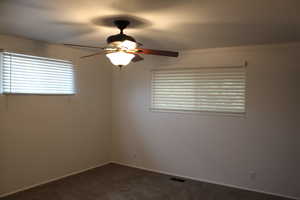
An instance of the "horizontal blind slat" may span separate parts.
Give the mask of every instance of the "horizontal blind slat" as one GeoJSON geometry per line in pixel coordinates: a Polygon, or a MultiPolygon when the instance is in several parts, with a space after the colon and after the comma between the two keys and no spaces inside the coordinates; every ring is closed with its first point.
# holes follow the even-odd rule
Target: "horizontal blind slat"
{"type": "Polygon", "coordinates": [[[196,92],[180,92],[182,93],[174,92],[153,92],[154,95],[169,96],[193,96],[210,95],[220,95],[220,96],[224,95],[228,96],[233,95],[239,95],[243,96],[244,92],[243,91],[239,92],[227,91],[221,90],[223,91],[205,91],[194,93],[196,92]]]}
{"type": "Polygon", "coordinates": [[[215,107],[227,107],[231,108],[235,106],[239,106],[237,107],[243,106],[243,103],[231,103],[229,104],[225,102],[219,103],[221,102],[217,103],[201,102],[194,103],[192,102],[161,102],[154,102],[154,105],[162,105],[160,104],[167,105],[186,106],[187,106],[208,107],[210,106],[215,107]]]}
{"type": "Polygon", "coordinates": [[[63,74],[47,73],[42,73],[29,71],[23,72],[13,72],[15,71],[9,72],[6,71],[2,73],[4,74],[2,75],[6,76],[27,77],[42,77],[49,78],[64,79],[73,79],[73,75],[71,74],[63,74]]]}
{"type": "MultiPolygon", "coordinates": [[[[74,85],[72,84],[52,84],[48,82],[14,82],[16,81],[12,82],[12,86],[19,87],[43,87],[41,86],[50,87],[63,87],[61,88],[71,87],[74,85]]],[[[4,84],[4,87],[9,86],[10,86],[10,84],[4,84]]]]}
{"type": "Polygon", "coordinates": [[[154,76],[155,75],[159,74],[160,75],[168,75],[185,74],[220,74],[224,73],[231,74],[242,73],[244,72],[244,68],[240,67],[242,68],[215,68],[207,69],[209,68],[203,69],[205,68],[199,69],[201,68],[195,69],[197,68],[189,70],[187,69],[183,69],[165,70],[161,70],[153,71],[154,76]]]}
{"type": "Polygon", "coordinates": [[[182,85],[184,86],[177,85],[173,85],[178,87],[169,86],[169,88],[168,90],[168,86],[162,87],[154,87],[153,90],[158,91],[173,91],[177,92],[189,90],[196,92],[198,90],[209,90],[213,89],[218,90],[218,89],[223,90],[245,90],[245,86],[243,85],[215,85],[207,86],[199,85],[195,84],[197,85],[182,85]]]}
{"type": "Polygon", "coordinates": [[[53,69],[53,70],[51,69],[33,68],[25,66],[22,66],[14,65],[13,69],[10,69],[10,72],[17,72],[15,73],[19,72],[23,73],[35,71],[37,73],[46,74],[44,73],[48,74],[46,73],[53,74],[67,74],[72,75],[72,70],[68,69],[69,70],[57,70],[53,69]]]}
{"type": "Polygon", "coordinates": [[[64,84],[73,84],[73,79],[56,79],[52,77],[47,77],[47,79],[43,79],[35,77],[19,77],[13,76],[12,80],[11,81],[9,76],[3,76],[4,78],[3,83],[10,82],[14,82],[12,81],[19,82],[23,82],[21,81],[28,82],[46,82],[50,84],[54,84],[55,81],[55,83],[64,84]]]}
{"type": "Polygon", "coordinates": [[[220,111],[229,110],[238,110],[236,111],[240,110],[244,112],[243,107],[239,106],[226,107],[222,106],[207,106],[209,105],[203,106],[196,106],[198,107],[188,105],[184,105],[170,104],[157,104],[156,106],[161,109],[164,108],[164,109],[173,108],[177,108],[177,109],[179,108],[195,110],[200,110],[204,109],[205,110],[212,109],[216,110],[220,109],[220,111]],[[170,107],[166,108],[165,107],[166,105],[170,107]]]}
{"type": "Polygon", "coordinates": [[[25,60],[24,61],[20,60],[10,59],[12,60],[8,59],[4,59],[4,64],[10,64],[10,62],[12,62],[16,64],[14,65],[29,66],[42,66],[46,68],[50,68],[52,69],[59,68],[59,67],[63,69],[71,69],[72,67],[72,65],[68,64],[57,64],[59,63],[52,64],[48,63],[40,62],[25,60]]]}
{"type": "Polygon", "coordinates": [[[216,77],[212,76],[205,76],[199,77],[201,76],[195,77],[197,76],[193,77],[185,77],[187,78],[179,77],[168,77],[168,79],[162,79],[158,78],[153,81],[153,82],[157,82],[169,80],[203,80],[212,81],[225,80],[223,79],[228,80],[244,80],[245,76],[241,75],[242,76],[214,76],[216,77]]]}
{"type": "Polygon", "coordinates": [[[12,88],[8,91],[3,91],[4,94],[12,94],[10,93],[17,94],[62,94],[60,95],[67,94],[74,94],[74,92],[72,91],[66,91],[50,90],[46,90],[48,91],[42,90],[34,90],[36,91],[28,90],[17,90],[12,88]]]}
{"type": "Polygon", "coordinates": [[[153,98],[152,101],[155,102],[165,102],[163,103],[172,102],[184,102],[182,103],[187,102],[187,103],[192,102],[194,103],[197,102],[203,103],[201,102],[216,103],[229,103],[227,104],[234,103],[244,103],[244,100],[242,99],[226,99],[228,100],[220,99],[222,100],[216,99],[203,99],[205,98],[201,99],[202,98],[194,99],[165,99],[157,98],[153,98]]]}
{"type": "Polygon", "coordinates": [[[152,97],[153,102],[154,101],[156,100],[165,101],[208,101],[213,102],[217,101],[226,102],[239,101],[244,102],[244,98],[234,97],[220,97],[217,99],[213,97],[195,97],[191,98],[187,97],[175,97],[177,98],[169,97],[152,97]]]}
{"type": "Polygon", "coordinates": [[[12,62],[16,65],[25,66],[33,66],[31,67],[39,66],[43,66],[43,68],[58,69],[72,69],[72,65],[60,64],[62,65],[56,64],[49,64],[40,62],[36,62],[32,61],[33,62],[25,61],[27,62],[22,61],[10,60],[6,59],[8,60],[4,60],[3,64],[10,64],[10,62],[12,62]]]}
{"type": "Polygon", "coordinates": [[[65,63],[72,64],[71,62],[66,60],[62,60],[50,58],[34,56],[22,54],[13,53],[7,52],[3,52],[4,58],[13,58],[18,59],[16,58],[22,59],[39,60],[44,62],[59,63],[65,63]]]}

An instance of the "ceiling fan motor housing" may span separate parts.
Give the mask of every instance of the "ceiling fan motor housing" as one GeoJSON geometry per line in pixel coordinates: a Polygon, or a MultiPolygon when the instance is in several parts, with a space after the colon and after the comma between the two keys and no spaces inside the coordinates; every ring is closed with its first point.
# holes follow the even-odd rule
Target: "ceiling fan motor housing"
{"type": "Polygon", "coordinates": [[[119,41],[121,42],[127,40],[134,42],[136,42],[136,40],[132,37],[128,35],[124,34],[116,34],[118,35],[113,35],[108,37],[107,39],[107,43],[109,44],[113,42],[117,42],[119,41]]]}
{"type": "Polygon", "coordinates": [[[121,31],[122,33],[123,29],[124,29],[131,23],[127,20],[115,20],[114,23],[121,31]]]}
{"type": "Polygon", "coordinates": [[[120,30],[120,33],[116,35],[109,36],[107,39],[107,43],[109,44],[113,42],[119,42],[119,41],[121,42],[127,40],[134,42],[136,42],[136,40],[134,38],[123,33],[123,30],[131,23],[127,20],[115,20],[114,23],[120,30]]]}

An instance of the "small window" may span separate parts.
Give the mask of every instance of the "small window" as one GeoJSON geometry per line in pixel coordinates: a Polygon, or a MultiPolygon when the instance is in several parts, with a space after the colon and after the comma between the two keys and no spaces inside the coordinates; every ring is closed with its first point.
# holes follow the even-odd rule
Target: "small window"
{"type": "Polygon", "coordinates": [[[152,110],[167,111],[196,111],[228,113],[235,113],[240,114],[245,113],[246,73],[246,67],[219,67],[217,68],[207,68],[185,69],[176,69],[154,70],[152,73],[152,110]]]}
{"type": "Polygon", "coordinates": [[[73,66],[71,62],[67,61],[26,55],[6,52],[2,52],[0,55],[0,93],[7,94],[75,94],[74,81],[74,77],[73,66]]]}

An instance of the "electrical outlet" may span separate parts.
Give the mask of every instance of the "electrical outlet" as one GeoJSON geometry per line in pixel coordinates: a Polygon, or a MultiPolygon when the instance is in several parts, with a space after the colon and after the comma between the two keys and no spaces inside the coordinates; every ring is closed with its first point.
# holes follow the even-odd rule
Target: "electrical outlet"
{"type": "Polygon", "coordinates": [[[132,157],[135,161],[137,158],[137,154],[135,152],[133,155],[132,153],[132,157]]]}
{"type": "Polygon", "coordinates": [[[249,175],[250,180],[254,181],[254,179],[255,181],[257,177],[257,173],[253,171],[251,171],[250,170],[249,175]]]}

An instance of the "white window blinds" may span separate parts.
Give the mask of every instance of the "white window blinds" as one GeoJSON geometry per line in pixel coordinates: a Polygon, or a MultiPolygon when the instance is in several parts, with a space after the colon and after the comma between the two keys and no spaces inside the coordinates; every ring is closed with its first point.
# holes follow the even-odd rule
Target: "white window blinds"
{"type": "Polygon", "coordinates": [[[242,66],[240,67],[229,67],[207,68],[185,69],[177,69],[155,70],[152,73],[152,110],[181,111],[201,111],[210,112],[233,113],[241,114],[245,112],[246,74],[246,68],[242,66]]]}
{"type": "Polygon", "coordinates": [[[1,92],[5,94],[13,93],[20,94],[75,94],[73,67],[72,63],[68,61],[46,58],[6,52],[1,52],[1,59],[0,67],[1,77],[1,92]]]}

